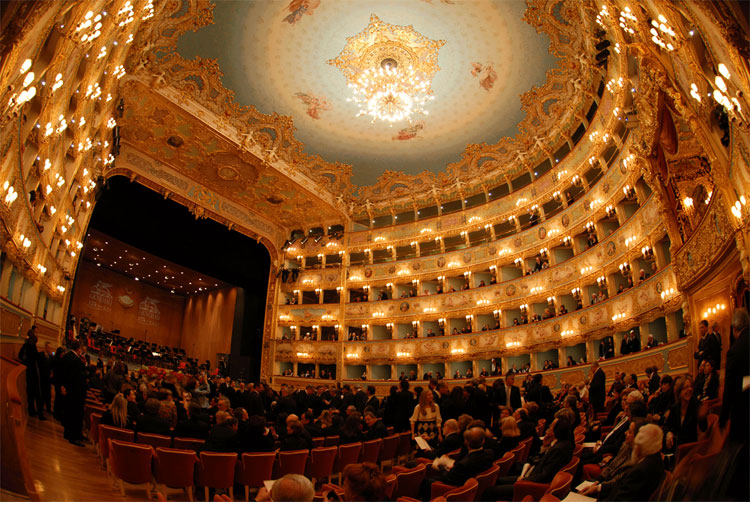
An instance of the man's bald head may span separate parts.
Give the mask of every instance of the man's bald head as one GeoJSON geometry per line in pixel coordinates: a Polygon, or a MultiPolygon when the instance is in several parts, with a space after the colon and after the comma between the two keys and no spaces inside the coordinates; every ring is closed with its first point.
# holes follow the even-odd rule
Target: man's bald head
{"type": "Polygon", "coordinates": [[[299,421],[299,417],[295,414],[289,414],[286,419],[286,423],[288,424],[292,422],[299,421]]]}
{"type": "Polygon", "coordinates": [[[444,436],[449,434],[458,432],[459,428],[458,423],[455,419],[449,419],[444,422],[443,431],[444,436]]]}
{"type": "Polygon", "coordinates": [[[302,475],[294,474],[288,474],[274,482],[270,492],[272,501],[277,502],[312,502],[315,494],[314,489],[310,480],[302,475]]]}
{"type": "Polygon", "coordinates": [[[478,426],[476,426],[469,429],[464,432],[464,439],[466,445],[469,450],[476,450],[482,448],[485,438],[485,433],[484,429],[478,426]]]}

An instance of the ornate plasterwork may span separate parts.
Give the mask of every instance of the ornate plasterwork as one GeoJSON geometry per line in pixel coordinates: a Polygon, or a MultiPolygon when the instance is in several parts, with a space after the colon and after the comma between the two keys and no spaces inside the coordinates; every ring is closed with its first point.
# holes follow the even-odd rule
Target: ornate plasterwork
{"type": "Polygon", "coordinates": [[[347,38],[347,42],[341,53],[334,59],[328,60],[328,63],[340,69],[350,83],[363,71],[374,68],[380,68],[382,60],[393,59],[396,63],[398,68],[405,68],[410,67],[430,80],[440,68],[438,64],[438,50],[445,44],[445,40],[432,40],[417,32],[411,25],[407,26],[392,25],[383,21],[372,13],[368,26],[359,34],[347,38]]]}
{"type": "Polygon", "coordinates": [[[351,216],[366,213],[369,206],[377,208],[443,198],[443,188],[459,186],[468,193],[482,188],[482,184],[531,169],[541,160],[549,158],[552,151],[585,114],[583,108],[591,94],[596,73],[589,56],[591,43],[586,39],[588,31],[580,29],[593,23],[588,3],[535,0],[528,2],[530,13],[527,18],[537,30],[550,34],[554,53],[562,59],[560,68],[548,72],[546,84],[522,95],[522,108],[528,116],[517,126],[521,134],[514,139],[504,138],[492,145],[469,145],[463,154],[461,161],[450,165],[438,175],[426,172],[415,176],[389,172],[374,186],[354,188],[350,182],[351,167],[305,154],[301,143],[294,138],[291,118],[278,115],[262,115],[254,107],[240,107],[234,101],[234,94],[221,85],[219,69],[215,62],[199,59],[187,61],[173,53],[180,34],[211,22],[211,4],[201,0],[192,0],[189,6],[180,12],[176,1],[165,8],[173,17],[165,17],[156,38],[131,53],[129,63],[133,72],[157,76],[153,84],[179,90],[185,100],[195,101],[223,119],[233,133],[225,133],[246,150],[260,154],[269,165],[282,172],[298,172],[328,190],[320,196],[351,216]],[[168,55],[158,59],[154,56],[155,49],[168,55]]]}
{"type": "MultiPolygon", "coordinates": [[[[128,105],[121,121],[124,142],[216,193],[229,199],[261,217],[266,221],[288,229],[303,228],[309,224],[318,224],[337,215],[336,210],[309,190],[271,168],[267,163],[237,146],[195,120],[193,116],[137,81],[132,80],[121,86],[121,92],[128,105]]],[[[276,136],[262,130],[258,136],[272,147],[276,136]]]]}

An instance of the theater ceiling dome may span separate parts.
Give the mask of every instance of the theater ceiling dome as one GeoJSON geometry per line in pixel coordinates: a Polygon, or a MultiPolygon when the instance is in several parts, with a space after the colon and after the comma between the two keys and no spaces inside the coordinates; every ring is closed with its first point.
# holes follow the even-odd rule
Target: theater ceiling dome
{"type": "Polygon", "coordinates": [[[549,70],[559,67],[561,59],[550,53],[550,37],[525,21],[526,2],[515,0],[452,1],[446,0],[353,1],[349,0],[236,1],[221,0],[213,5],[213,23],[179,35],[176,50],[186,61],[197,57],[217,59],[223,86],[234,93],[234,99],[239,106],[254,106],[261,113],[292,117],[295,138],[303,144],[304,154],[351,166],[351,183],[357,187],[373,185],[387,170],[416,175],[424,171],[439,175],[450,164],[459,162],[468,145],[475,143],[493,144],[504,138],[515,138],[527,113],[522,107],[521,95],[544,84],[549,70]],[[435,99],[424,105],[429,114],[413,114],[410,121],[371,121],[369,116],[357,116],[360,107],[348,100],[353,96],[346,75],[353,62],[380,49],[385,40],[414,64],[419,63],[421,45],[427,44],[434,52],[430,87],[435,99]],[[378,40],[372,32],[355,41],[367,28],[373,18],[401,29],[378,40]],[[336,65],[333,61],[348,52],[349,61],[336,65]],[[347,46],[349,39],[357,43],[353,49],[347,46]]]}

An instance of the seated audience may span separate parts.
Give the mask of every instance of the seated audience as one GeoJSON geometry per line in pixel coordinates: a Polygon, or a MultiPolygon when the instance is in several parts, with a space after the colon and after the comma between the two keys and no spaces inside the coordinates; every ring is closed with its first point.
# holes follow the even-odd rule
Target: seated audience
{"type": "Polygon", "coordinates": [[[189,402],[187,410],[187,418],[179,421],[174,430],[174,436],[184,438],[205,439],[209,436],[210,428],[208,422],[204,421],[201,416],[201,408],[196,402],[189,402]]]}
{"type": "Polygon", "coordinates": [[[144,414],[137,418],[136,429],[139,433],[152,433],[164,435],[171,435],[170,422],[160,416],[159,413],[161,409],[161,405],[160,401],[154,398],[149,398],[146,402],[144,408],[144,414]]]}
{"type": "Polygon", "coordinates": [[[223,411],[218,411],[216,415],[216,422],[211,429],[209,435],[204,444],[203,450],[213,452],[235,452],[237,448],[237,432],[238,422],[234,417],[223,411]]]}
{"type": "Polygon", "coordinates": [[[109,410],[103,414],[100,420],[100,424],[133,430],[135,429],[135,421],[129,417],[128,410],[127,401],[122,393],[118,393],[111,402],[109,410]]]}
{"type": "Polygon", "coordinates": [[[385,500],[386,483],[384,475],[376,464],[365,462],[364,463],[350,464],[345,467],[343,471],[343,485],[345,500],[348,502],[379,502],[385,500]]]}
{"type": "Polygon", "coordinates": [[[315,491],[310,479],[304,476],[296,474],[287,474],[273,483],[270,493],[265,487],[260,488],[255,500],[257,502],[266,502],[270,501],[277,502],[312,502],[315,495],[315,491]]]}

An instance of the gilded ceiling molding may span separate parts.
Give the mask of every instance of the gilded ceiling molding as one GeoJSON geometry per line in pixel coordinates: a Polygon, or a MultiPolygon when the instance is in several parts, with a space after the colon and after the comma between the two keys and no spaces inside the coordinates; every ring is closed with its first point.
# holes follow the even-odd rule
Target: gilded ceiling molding
{"type": "Polygon", "coordinates": [[[129,68],[136,74],[143,72],[156,76],[154,85],[171,87],[181,92],[184,99],[194,100],[226,120],[226,125],[234,127],[236,135],[223,132],[245,149],[257,154],[268,164],[281,172],[300,173],[326,190],[323,198],[349,217],[373,213],[372,208],[410,209],[417,202],[445,201],[463,193],[455,187],[463,187],[466,193],[475,191],[492,178],[503,179],[505,171],[513,173],[530,169],[541,160],[550,158],[554,147],[565,139],[563,134],[581,117],[584,104],[592,95],[595,72],[589,56],[592,44],[586,38],[586,31],[579,28],[593,24],[593,2],[561,2],[557,0],[535,0],[530,2],[528,19],[538,31],[550,34],[552,51],[562,60],[560,68],[547,73],[547,83],[524,94],[521,101],[527,116],[518,126],[520,134],[516,139],[503,139],[493,146],[468,145],[461,162],[450,165],[439,175],[425,171],[418,176],[386,171],[376,185],[356,188],[350,183],[352,167],[305,154],[303,144],[294,138],[291,118],[275,114],[263,115],[252,106],[240,107],[234,101],[234,94],[220,83],[221,74],[216,63],[197,58],[188,62],[175,54],[178,37],[188,29],[195,29],[212,22],[211,5],[207,0],[191,0],[188,7],[179,11],[175,0],[163,9],[172,16],[165,17],[156,37],[130,53],[129,68]],[[166,52],[166,56],[156,59],[155,50],[166,52]]]}

